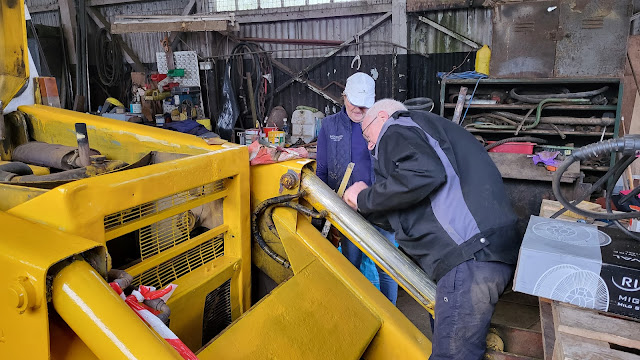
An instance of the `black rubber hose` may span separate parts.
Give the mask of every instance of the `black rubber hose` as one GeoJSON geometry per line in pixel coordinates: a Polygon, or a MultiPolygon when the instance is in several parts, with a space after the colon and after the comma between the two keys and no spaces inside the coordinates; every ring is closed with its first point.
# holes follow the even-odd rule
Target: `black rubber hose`
{"type": "MultiPolygon", "coordinates": [[[[552,187],[556,199],[567,209],[575,213],[589,218],[611,220],[616,220],[636,218],[640,218],[640,212],[615,214],[611,213],[600,213],[588,211],[579,208],[567,200],[562,194],[560,190],[560,180],[562,175],[569,167],[573,162],[603,155],[613,152],[622,152],[625,157],[623,161],[619,162],[614,168],[609,170],[597,183],[603,183],[609,178],[618,175],[618,179],[625,167],[617,165],[629,165],[631,162],[629,157],[634,157],[637,150],[640,150],[640,137],[634,136],[627,136],[622,138],[607,140],[608,141],[588,145],[577,150],[560,165],[554,176],[552,187]]],[[[595,191],[595,186],[591,188],[595,191]]],[[[611,180],[618,180],[616,178],[611,180]]]]}
{"type": "Polygon", "coordinates": [[[508,142],[533,142],[545,144],[547,143],[547,140],[541,139],[541,138],[526,136],[522,136],[524,137],[513,137],[500,140],[486,146],[485,145],[485,149],[488,151],[496,147],[504,144],[508,142]]]}
{"type": "Polygon", "coordinates": [[[26,164],[22,162],[11,162],[0,165],[0,171],[3,171],[15,174],[16,175],[32,175],[33,173],[32,169],[26,164]]]}
{"type": "Polygon", "coordinates": [[[599,89],[591,91],[570,93],[571,92],[565,93],[541,94],[521,95],[516,92],[517,88],[512,89],[509,94],[511,98],[524,102],[531,103],[538,103],[543,100],[548,98],[565,99],[575,99],[592,97],[600,94],[604,92],[610,88],[607,85],[599,89]]]}
{"type": "Polygon", "coordinates": [[[259,204],[253,212],[252,214],[251,223],[252,234],[255,240],[263,251],[274,260],[286,268],[290,268],[291,266],[287,259],[283,258],[272,249],[265,241],[260,232],[259,225],[259,221],[262,214],[267,208],[273,205],[287,202],[300,197],[304,193],[299,193],[292,195],[285,195],[267,199],[259,204]]]}
{"type": "MultiPolygon", "coordinates": [[[[581,196],[575,200],[571,202],[572,205],[576,205],[590,197],[590,195],[602,186],[617,170],[625,165],[630,158],[633,159],[633,157],[627,156],[621,159],[602,176],[596,183],[592,184],[590,188],[581,196]]],[[[561,215],[568,210],[566,207],[559,210],[550,217],[552,218],[556,218],[561,215]]]]}
{"type": "MultiPolygon", "coordinates": [[[[607,188],[605,201],[607,213],[611,214],[613,212],[611,208],[612,194],[615,186],[618,180],[622,175],[627,167],[635,160],[635,156],[629,156],[630,160],[625,162],[625,166],[621,166],[615,173],[613,177],[612,176],[613,181],[609,181],[609,184],[607,188]]],[[[640,236],[633,233],[622,225],[619,220],[612,220],[615,225],[624,233],[628,236],[640,242],[640,236]]]]}

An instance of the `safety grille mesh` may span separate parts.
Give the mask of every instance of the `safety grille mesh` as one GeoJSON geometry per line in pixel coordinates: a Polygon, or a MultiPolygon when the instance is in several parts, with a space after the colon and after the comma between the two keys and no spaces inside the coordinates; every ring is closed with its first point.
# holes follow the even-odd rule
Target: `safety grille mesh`
{"type": "Polygon", "coordinates": [[[131,222],[139,220],[158,213],[169,208],[180,205],[200,197],[223,191],[224,189],[224,180],[217,180],[217,181],[207,184],[185,191],[177,193],[161,199],[136,206],[108,215],[104,216],[104,225],[105,231],[112,230],[131,222]]]}
{"type": "Polygon", "coordinates": [[[205,300],[203,318],[202,346],[206,345],[211,340],[227,327],[232,322],[231,309],[230,282],[232,280],[227,280],[225,283],[208,294],[205,300]]]}
{"type": "Polygon", "coordinates": [[[143,228],[139,230],[139,242],[142,261],[146,259],[190,239],[189,232],[195,221],[193,214],[187,211],[170,217],[143,228]]]}
{"type": "Polygon", "coordinates": [[[134,277],[133,285],[143,285],[152,286],[159,288],[166,286],[180,277],[196,269],[210,261],[224,255],[224,233],[209,240],[169,260],[134,277]]]}

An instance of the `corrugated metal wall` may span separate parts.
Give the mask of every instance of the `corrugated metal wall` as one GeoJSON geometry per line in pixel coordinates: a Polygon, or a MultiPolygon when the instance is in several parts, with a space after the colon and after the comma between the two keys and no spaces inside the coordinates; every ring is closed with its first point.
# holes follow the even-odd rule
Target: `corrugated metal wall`
{"type": "MultiPolygon", "coordinates": [[[[464,9],[430,12],[422,14],[422,15],[461,35],[462,35],[479,44],[484,44],[491,45],[492,29],[492,10],[488,8],[468,8],[464,9]]],[[[415,15],[408,15],[408,21],[409,47],[413,50],[424,53],[440,53],[467,52],[471,50],[471,47],[449,36],[419,20],[416,13],[415,15]]]]}

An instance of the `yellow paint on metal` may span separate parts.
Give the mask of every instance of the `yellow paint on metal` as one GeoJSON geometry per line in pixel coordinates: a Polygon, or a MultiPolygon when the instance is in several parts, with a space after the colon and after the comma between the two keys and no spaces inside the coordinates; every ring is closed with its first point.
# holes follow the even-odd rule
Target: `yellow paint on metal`
{"type": "Polygon", "coordinates": [[[382,326],[367,349],[364,359],[427,359],[431,352],[431,344],[429,340],[372,284],[326,239],[304,218],[298,217],[297,232],[300,239],[319,260],[348,288],[359,298],[362,303],[370,309],[382,320],[382,326]]]}
{"type": "Polygon", "coordinates": [[[124,302],[90,265],[83,261],[75,261],[56,273],[53,281],[52,292],[52,299],[53,305],[57,312],[90,349],[101,359],[127,360],[136,359],[148,359],[152,360],[167,359],[183,359],[180,355],[163,339],[146,325],[124,302]]]}
{"type": "MultiPolygon", "coordinates": [[[[49,168],[35,165],[27,164],[31,169],[32,170],[34,175],[46,175],[50,174],[50,172],[49,168]]],[[[0,161],[0,165],[10,163],[10,161],[0,161]]]]}
{"type": "Polygon", "coordinates": [[[13,185],[4,184],[0,184],[0,211],[6,211],[16,206],[32,199],[47,192],[47,190],[35,188],[13,185]]]}
{"type": "MultiPolygon", "coordinates": [[[[207,144],[205,140],[192,135],[171,131],[144,125],[137,124],[41,105],[32,105],[28,106],[20,106],[19,110],[25,113],[31,126],[31,135],[33,140],[70,146],[77,146],[74,124],[79,122],[87,124],[88,135],[90,146],[99,151],[109,159],[118,159],[129,163],[133,163],[152,151],[168,152],[193,155],[228,148],[243,148],[237,145],[228,144],[216,146],[207,144]]],[[[246,147],[242,151],[247,152],[246,147]]]]}
{"type": "Polygon", "coordinates": [[[0,359],[49,359],[49,317],[46,297],[47,285],[46,277],[50,267],[71,255],[100,250],[100,246],[92,241],[73,236],[0,212],[0,226],[3,230],[3,237],[0,245],[0,359]]]}
{"type": "Polygon", "coordinates": [[[359,359],[365,350],[381,324],[380,319],[369,309],[323,265],[316,261],[276,289],[217,339],[197,355],[201,360],[214,359],[351,359],[359,359]]]}
{"type": "Polygon", "coordinates": [[[202,336],[203,324],[199,321],[195,324],[194,319],[202,319],[207,295],[231,278],[232,287],[231,292],[232,318],[236,320],[241,314],[239,292],[232,286],[238,283],[240,274],[239,270],[242,264],[240,260],[228,257],[224,257],[210,262],[174,282],[178,286],[168,303],[172,313],[170,327],[179,338],[194,352],[202,347],[202,336]],[[172,314],[181,314],[176,317],[172,314]]]}
{"type": "Polygon", "coordinates": [[[296,226],[298,214],[296,210],[287,208],[279,208],[274,211],[273,216],[274,223],[276,227],[281,241],[291,265],[293,272],[296,274],[300,272],[307,266],[317,258],[308,250],[300,240],[296,232],[296,226]]]}
{"type": "Polygon", "coordinates": [[[0,3],[0,100],[2,104],[0,111],[5,107],[14,96],[23,86],[29,77],[26,29],[24,14],[24,5],[23,1],[17,0],[2,0],[0,3]]]}

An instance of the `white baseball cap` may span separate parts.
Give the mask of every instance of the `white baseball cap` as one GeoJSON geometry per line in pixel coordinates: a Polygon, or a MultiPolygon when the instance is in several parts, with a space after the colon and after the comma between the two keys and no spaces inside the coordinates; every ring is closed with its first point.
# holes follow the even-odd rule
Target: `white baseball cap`
{"type": "Polygon", "coordinates": [[[344,93],[351,104],[358,107],[370,108],[375,102],[375,82],[373,78],[367,74],[362,72],[357,72],[350,76],[347,80],[344,93]]]}

